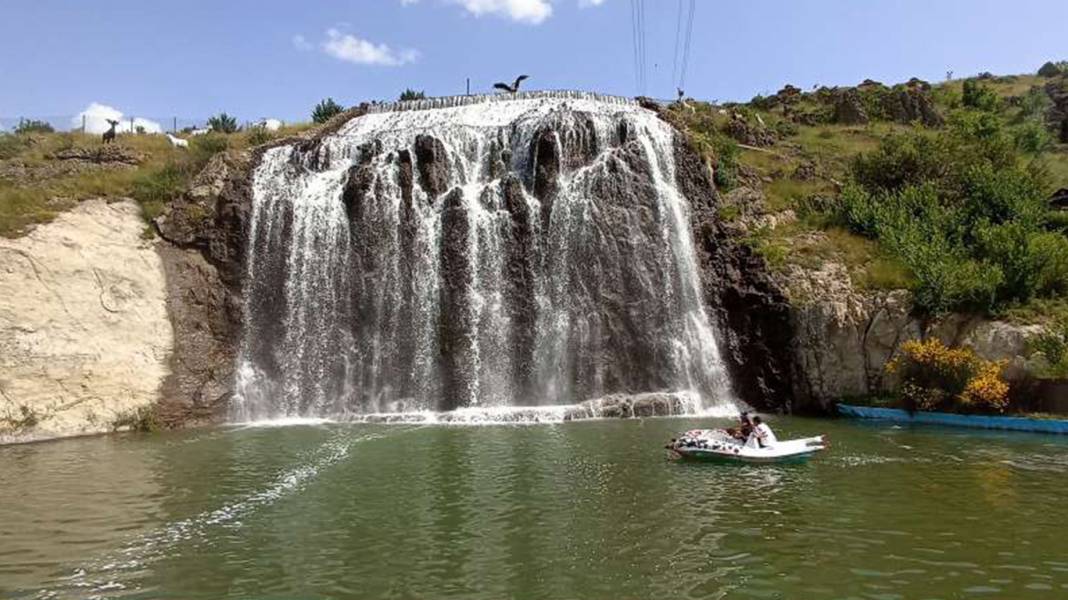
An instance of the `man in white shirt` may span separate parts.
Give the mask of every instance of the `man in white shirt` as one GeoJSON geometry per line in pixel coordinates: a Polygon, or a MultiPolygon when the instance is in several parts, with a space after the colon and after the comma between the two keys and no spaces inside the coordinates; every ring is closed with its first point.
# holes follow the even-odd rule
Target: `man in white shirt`
{"type": "Polygon", "coordinates": [[[751,435],[751,440],[755,439],[756,446],[763,448],[770,448],[778,441],[774,433],[768,425],[762,421],[761,417],[756,416],[752,418],[753,427],[753,431],[751,435]]]}

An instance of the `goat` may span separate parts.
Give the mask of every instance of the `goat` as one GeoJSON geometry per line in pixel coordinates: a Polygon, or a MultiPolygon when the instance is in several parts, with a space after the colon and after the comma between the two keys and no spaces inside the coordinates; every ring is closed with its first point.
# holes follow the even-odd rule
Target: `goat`
{"type": "Polygon", "coordinates": [[[116,128],[119,123],[119,121],[108,119],[105,120],[110,124],[110,128],[102,134],[102,142],[106,144],[114,142],[116,135],[116,128]]]}
{"type": "Polygon", "coordinates": [[[521,82],[529,77],[526,75],[520,75],[515,81],[513,85],[509,85],[505,83],[495,83],[493,87],[501,90],[509,92],[514,94],[518,92],[520,87],[521,82]]]}
{"type": "Polygon", "coordinates": [[[187,140],[176,137],[170,134],[166,134],[167,139],[168,139],[172,146],[180,148],[189,148],[189,143],[187,140]]]}
{"type": "Polygon", "coordinates": [[[181,148],[188,148],[189,144],[188,140],[183,139],[168,133],[165,135],[171,145],[171,146],[181,148]]]}

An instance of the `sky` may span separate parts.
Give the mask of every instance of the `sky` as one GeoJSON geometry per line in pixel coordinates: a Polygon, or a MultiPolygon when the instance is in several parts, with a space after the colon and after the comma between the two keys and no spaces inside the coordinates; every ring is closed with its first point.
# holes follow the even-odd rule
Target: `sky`
{"type": "Polygon", "coordinates": [[[408,86],[434,96],[464,93],[468,77],[473,92],[489,91],[493,83],[527,73],[529,89],[581,89],[631,96],[641,93],[671,99],[680,80],[689,96],[707,100],[746,100],[758,93],[773,93],[788,82],[801,87],[856,84],[868,77],[890,83],[916,76],[934,81],[986,71],[1000,74],[1033,72],[1047,59],[1068,59],[1068,0],[807,0],[751,1],[695,0],[688,69],[678,77],[690,0],[207,0],[4,0],[0,11],[0,117],[74,115],[93,103],[160,120],[202,118],[224,110],[248,120],[266,117],[306,121],[312,105],[328,95],[347,105],[370,99],[393,99],[408,86]],[[634,39],[644,40],[645,88],[638,86],[634,39]],[[678,55],[675,49],[681,4],[683,20],[678,55]],[[635,28],[635,4],[645,16],[635,28]]]}

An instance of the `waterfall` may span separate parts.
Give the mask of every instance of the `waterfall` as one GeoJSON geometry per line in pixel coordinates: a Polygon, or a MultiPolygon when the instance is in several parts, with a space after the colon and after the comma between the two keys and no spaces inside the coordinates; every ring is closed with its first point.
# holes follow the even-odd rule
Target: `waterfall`
{"type": "Polygon", "coordinates": [[[563,405],[616,393],[677,392],[693,394],[705,408],[731,404],[729,385],[713,328],[704,309],[690,222],[690,205],[675,184],[675,132],[651,112],[630,101],[587,94],[532,94],[382,104],[319,140],[267,149],[254,173],[251,221],[249,225],[243,338],[238,359],[233,419],[364,415],[372,413],[563,405]]]}

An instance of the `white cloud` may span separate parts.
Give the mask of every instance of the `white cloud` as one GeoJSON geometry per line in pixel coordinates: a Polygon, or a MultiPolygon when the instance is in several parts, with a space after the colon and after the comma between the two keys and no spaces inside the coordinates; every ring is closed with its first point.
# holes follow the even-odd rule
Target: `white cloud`
{"type": "Polygon", "coordinates": [[[297,34],[292,37],[292,43],[295,48],[302,51],[308,51],[314,48],[313,44],[307,40],[302,34],[297,34]]]}
{"type": "Polygon", "coordinates": [[[71,120],[71,127],[77,129],[82,128],[84,116],[85,132],[92,134],[101,134],[109,129],[110,125],[107,121],[108,119],[120,122],[116,129],[120,133],[136,132],[138,128],[142,128],[147,133],[162,133],[163,129],[158,122],[138,117],[133,118],[132,123],[130,118],[125,117],[122,112],[110,106],[94,102],[71,120]]]}
{"type": "Polygon", "coordinates": [[[551,16],[552,12],[552,7],[549,0],[449,0],[460,5],[467,11],[477,17],[485,15],[503,16],[515,21],[531,24],[539,24],[551,16]]]}
{"type": "Polygon", "coordinates": [[[579,0],[579,6],[582,8],[591,7],[595,7],[604,4],[605,0],[579,0]]]}
{"type": "Polygon", "coordinates": [[[395,50],[384,44],[376,44],[367,40],[361,39],[349,34],[345,34],[334,28],[330,28],[326,33],[326,40],[322,42],[321,47],[325,53],[340,60],[357,64],[391,66],[398,66],[413,62],[419,58],[419,51],[412,49],[405,49],[395,50]]]}

